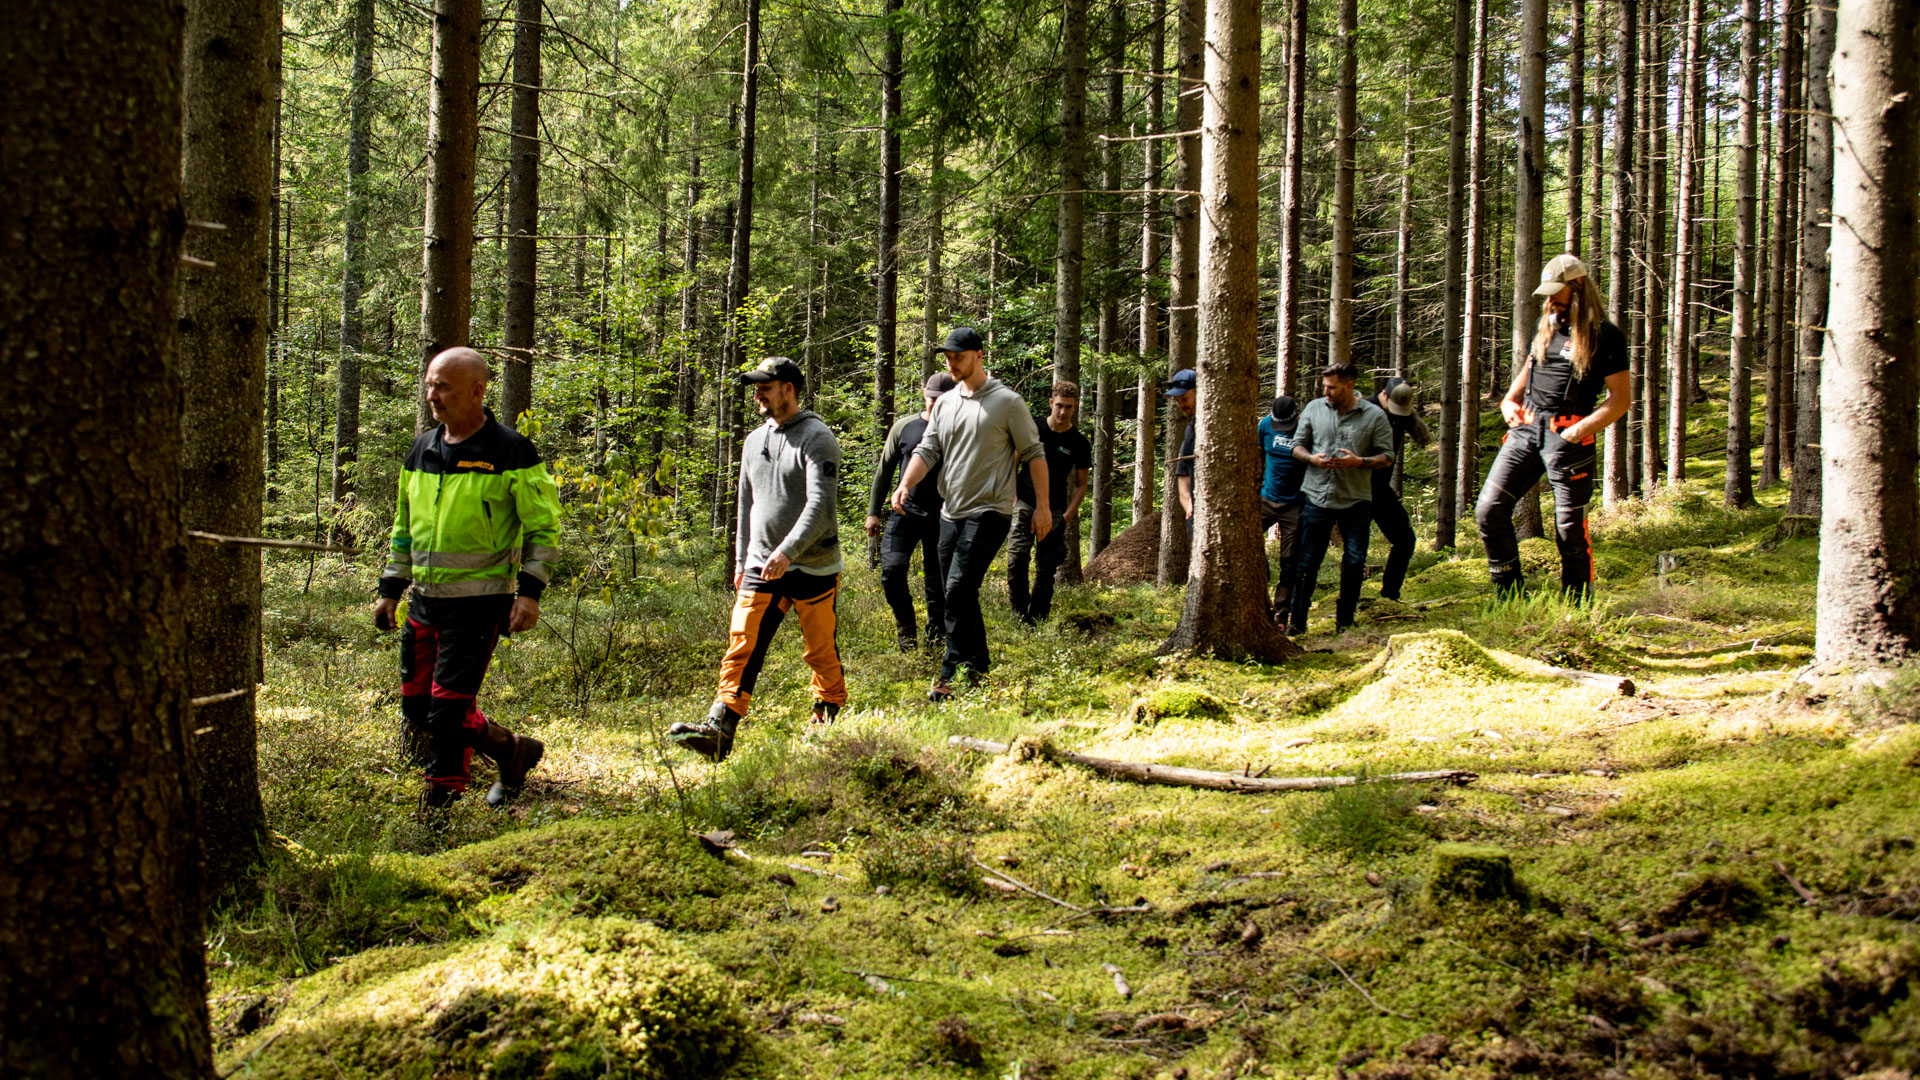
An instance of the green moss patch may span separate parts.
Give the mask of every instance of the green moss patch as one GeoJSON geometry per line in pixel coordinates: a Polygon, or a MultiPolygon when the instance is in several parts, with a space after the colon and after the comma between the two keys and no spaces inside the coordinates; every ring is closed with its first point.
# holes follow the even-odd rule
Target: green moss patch
{"type": "Polygon", "coordinates": [[[1459,901],[1486,903],[1522,899],[1523,895],[1514,875],[1510,853],[1498,847],[1460,843],[1435,845],[1430,854],[1431,866],[1425,896],[1430,903],[1443,904],[1459,901]]]}
{"type": "Polygon", "coordinates": [[[434,961],[359,982],[337,978],[304,1009],[298,1001],[258,1037],[258,1052],[247,1061],[250,1075],[263,1078],[364,1077],[630,1078],[644,1080],[711,1075],[723,1069],[740,1053],[746,1041],[732,989],[722,977],[651,926],[623,919],[568,920],[527,932],[507,931],[434,961]]]}
{"type": "Polygon", "coordinates": [[[1226,704],[1217,697],[1202,688],[1187,686],[1171,686],[1157,689],[1135,702],[1131,709],[1131,717],[1136,724],[1150,726],[1167,719],[1188,718],[1212,721],[1224,721],[1230,716],[1226,704]]]}

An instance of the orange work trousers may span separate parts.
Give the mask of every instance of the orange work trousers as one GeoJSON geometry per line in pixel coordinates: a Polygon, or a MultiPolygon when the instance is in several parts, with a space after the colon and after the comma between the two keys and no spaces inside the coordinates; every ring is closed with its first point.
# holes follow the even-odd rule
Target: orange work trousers
{"type": "Polygon", "coordinates": [[[716,700],[738,715],[746,714],[772,638],[790,610],[798,613],[804,644],[803,658],[811,670],[812,699],[842,707],[847,701],[845,679],[837,648],[837,596],[839,575],[813,575],[790,569],[778,579],[767,581],[750,572],[743,579],[732,610],[728,649],[722,662],[716,700]]]}

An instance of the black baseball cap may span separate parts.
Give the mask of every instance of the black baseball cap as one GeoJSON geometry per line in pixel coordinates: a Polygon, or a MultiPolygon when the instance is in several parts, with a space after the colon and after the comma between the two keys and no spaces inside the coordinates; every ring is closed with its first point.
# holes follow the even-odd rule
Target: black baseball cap
{"type": "Polygon", "coordinates": [[[786,381],[798,388],[804,387],[804,374],[798,365],[790,358],[783,356],[771,356],[764,359],[754,368],[740,375],[741,382],[747,384],[760,384],[776,381],[786,381]]]}
{"type": "Polygon", "coordinates": [[[1271,411],[1273,420],[1283,433],[1291,433],[1297,426],[1299,415],[1297,402],[1290,396],[1282,395],[1274,398],[1271,411]]]}
{"type": "Polygon", "coordinates": [[[980,334],[974,329],[967,327],[955,327],[948,334],[945,341],[931,346],[934,351],[947,353],[980,350],[984,350],[985,344],[980,334]]]}
{"type": "Polygon", "coordinates": [[[951,375],[943,371],[937,371],[926,379],[923,388],[923,394],[937,396],[941,395],[955,387],[956,382],[951,375]]]}

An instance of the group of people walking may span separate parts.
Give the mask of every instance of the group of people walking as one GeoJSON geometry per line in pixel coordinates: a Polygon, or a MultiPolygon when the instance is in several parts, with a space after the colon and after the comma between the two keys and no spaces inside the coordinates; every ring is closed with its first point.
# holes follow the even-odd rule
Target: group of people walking
{"type": "MultiPolygon", "coordinates": [[[[513,797],[544,752],[543,744],[489,721],[474,701],[499,636],[535,627],[560,522],[557,490],[531,443],[485,409],[486,363],[474,350],[457,347],[435,357],[426,375],[427,399],[440,426],[418,437],[407,459],[374,621],[386,629],[411,588],[402,646],[403,714],[426,738],[427,805],[445,805],[465,791],[474,750],[494,759],[500,774],[486,801],[494,807],[513,797]]],[[[1029,625],[1050,616],[1055,573],[1068,557],[1068,527],[1086,494],[1093,450],[1077,426],[1079,387],[1055,382],[1045,417],[1036,418],[1019,393],[989,375],[980,334],[963,326],[933,347],[946,366],[923,384],[923,408],[889,429],[869,492],[865,532],[879,540],[882,584],[902,651],[915,652],[924,640],[907,577],[914,551],[921,552],[926,610],[924,641],[944,651],[926,696],[937,704],[988,675],[993,662],[979,595],[993,561],[1009,537],[1008,594],[1016,616],[1029,625]]],[[[802,403],[806,377],[794,361],[776,355],[742,375],[765,422],[747,436],[741,454],[731,620],[715,699],[704,719],[670,726],[673,741],[716,762],[728,757],[776,631],[790,613],[800,621],[816,724],[832,722],[848,700],[837,644],[837,603],[843,559],[836,505],[843,457],[834,431],[802,403]]],[[[1395,377],[1363,399],[1350,363],[1323,369],[1320,396],[1303,406],[1282,394],[1255,428],[1267,464],[1260,491],[1261,524],[1279,539],[1272,614],[1294,634],[1303,633],[1323,560],[1336,528],[1343,539],[1335,627],[1354,623],[1372,528],[1377,524],[1391,549],[1382,572],[1382,596],[1397,599],[1413,554],[1415,535],[1393,475],[1407,440],[1429,443],[1410,383],[1395,377]]],[[[1629,403],[1624,336],[1608,321],[1583,263],[1564,254],[1544,268],[1537,294],[1547,299],[1533,345],[1501,405],[1510,430],[1482,488],[1476,515],[1496,589],[1516,593],[1523,585],[1511,516],[1518,498],[1544,475],[1554,488],[1563,591],[1579,600],[1591,595],[1592,557],[1584,510],[1592,490],[1594,434],[1624,413],[1629,403]]],[[[1197,425],[1190,425],[1171,479],[1191,530],[1197,425]]],[[[1200,377],[1189,368],[1171,379],[1165,393],[1183,416],[1195,415],[1200,377]]]]}

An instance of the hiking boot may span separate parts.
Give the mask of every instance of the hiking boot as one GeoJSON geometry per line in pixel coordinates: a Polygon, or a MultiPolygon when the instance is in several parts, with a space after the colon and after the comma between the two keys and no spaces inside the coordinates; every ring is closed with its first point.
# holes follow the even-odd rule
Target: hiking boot
{"type": "Polygon", "coordinates": [[[953,688],[949,680],[943,678],[934,680],[927,694],[927,698],[929,702],[938,704],[947,702],[952,700],[954,696],[953,688]]]}
{"type": "Polygon", "coordinates": [[[831,724],[837,717],[842,706],[831,702],[817,701],[813,703],[810,723],[818,725],[831,724]]]}
{"type": "Polygon", "coordinates": [[[478,750],[496,763],[498,777],[486,796],[486,803],[491,808],[498,808],[519,794],[528,772],[537,765],[544,755],[544,743],[529,736],[519,736],[489,720],[481,732],[478,750]]]}
{"type": "Polygon", "coordinates": [[[896,644],[901,653],[912,653],[918,650],[918,640],[916,634],[911,631],[897,633],[896,644]]]}
{"type": "Polygon", "coordinates": [[[715,763],[722,761],[730,754],[740,717],[729,709],[724,703],[715,702],[706,719],[697,723],[676,722],[667,729],[667,737],[675,743],[696,753],[715,763]]]}
{"type": "Polygon", "coordinates": [[[437,783],[429,779],[425,785],[421,802],[421,810],[426,811],[441,810],[449,807],[462,795],[462,790],[449,784],[437,783]]]}

